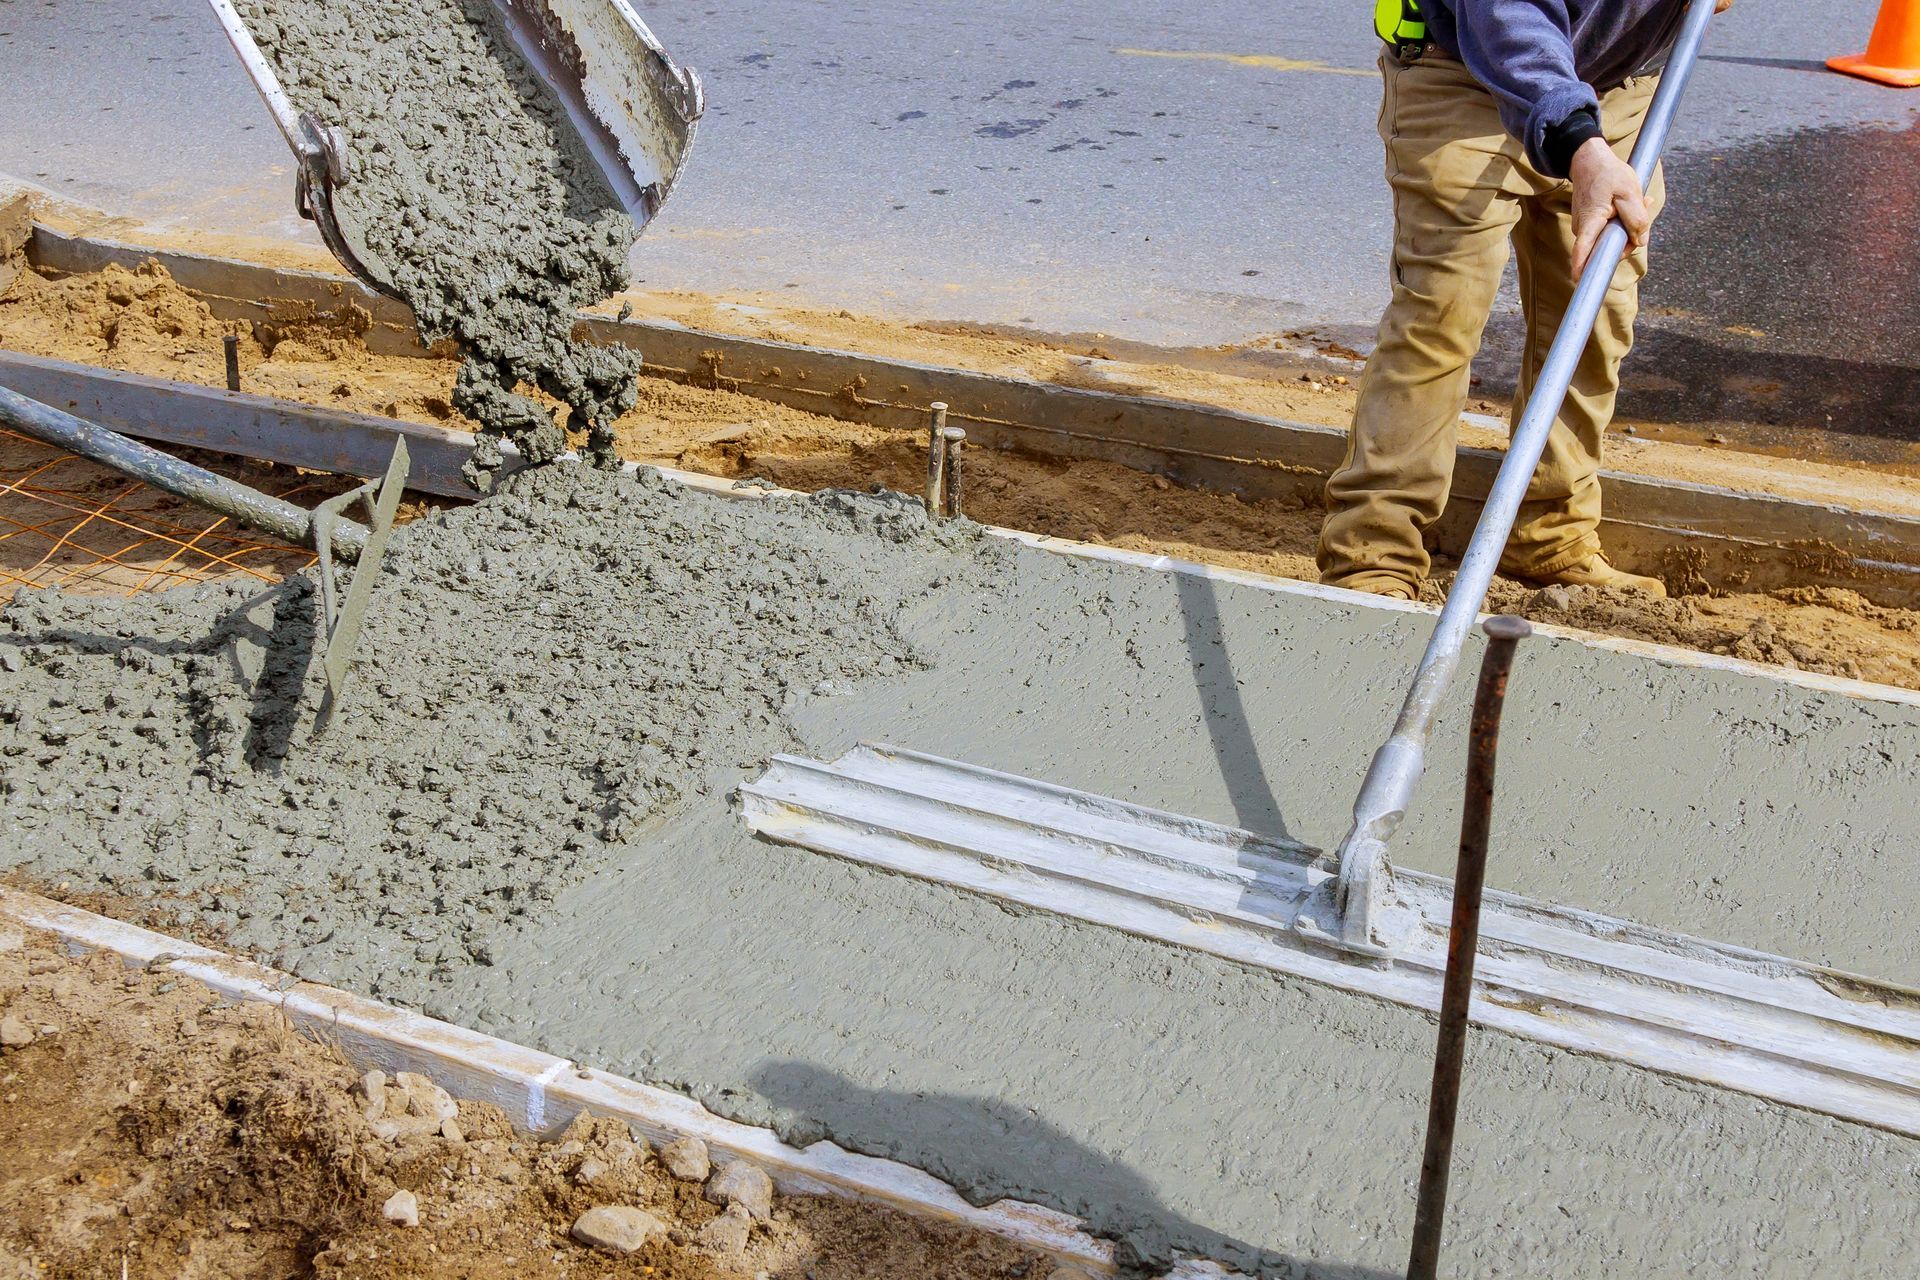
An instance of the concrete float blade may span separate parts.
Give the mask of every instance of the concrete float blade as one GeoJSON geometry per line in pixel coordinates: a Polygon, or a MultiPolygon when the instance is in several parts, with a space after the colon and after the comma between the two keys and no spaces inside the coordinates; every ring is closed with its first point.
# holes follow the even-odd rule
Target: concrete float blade
{"type": "MultiPolygon", "coordinates": [[[[863,743],[829,764],[783,755],[738,792],[746,825],[762,837],[1038,908],[1375,998],[1434,1011],[1440,1000],[1453,887],[1446,879],[1396,870],[1401,948],[1387,965],[1343,952],[1321,924],[1333,920],[1334,871],[1306,846],[890,746],[863,743]]],[[[1484,1027],[1920,1137],[1920,991],[1492,891],[1486,896],[1471,1018],[1484,1027]]]]}

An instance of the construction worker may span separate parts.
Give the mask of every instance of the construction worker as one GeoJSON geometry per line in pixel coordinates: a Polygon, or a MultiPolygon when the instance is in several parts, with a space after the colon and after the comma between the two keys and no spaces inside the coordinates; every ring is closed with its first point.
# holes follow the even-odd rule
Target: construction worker
{"type": "Polygon", "coordinates": [[[1385,90],[1379,120],[1395,214],[1391,299],[1363,376],[1346,459],[1329,479],[1318,561],[1324,582],[1404,599],[1414,599],[1431,566],[1423,538],[1445,508],[1470,373],[1512,243],[1527,331],[1513,414],[1517,419],[1588,258],[1607,222],[1617,213],[1631,239],[1505,549],[1501,571],[1529,582],[1624,588],[1663,597],[1661,581],[1620,571],[1605,560],[1599,541],[1601,439],[1614,410],[1621,361],[1630,347],[1649,229],[1664,195],[1658,170],[1644,195],[1627,159],[1653,96],[1658,73],[1682,22],[1687,0],[1375,0],[1385,90]]]}

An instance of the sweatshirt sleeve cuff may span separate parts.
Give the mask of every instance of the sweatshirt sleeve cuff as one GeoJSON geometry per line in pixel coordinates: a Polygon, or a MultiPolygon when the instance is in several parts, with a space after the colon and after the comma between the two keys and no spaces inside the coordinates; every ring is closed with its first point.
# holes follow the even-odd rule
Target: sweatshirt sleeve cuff
{"type": "Polygon", "coordinates": [[[1596,108],[1582,106],[1557,124],[1547,126],[1542,140],[1541,157],[1545,162],[1546,176],[1563,179],[1569,175],[1572,159],[1577,150],[1589,140],[1604,137],[1596,108]]]}

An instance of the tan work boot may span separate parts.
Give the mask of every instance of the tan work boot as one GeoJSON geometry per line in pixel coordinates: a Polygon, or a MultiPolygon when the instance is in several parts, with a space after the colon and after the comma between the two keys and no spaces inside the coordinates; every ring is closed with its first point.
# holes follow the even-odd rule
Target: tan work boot
{"type": "Polygon", "coordinates": [[[1523,581],[1542,586],[1554,585],[1585,586],[1606,589],[1621,589],[1646,595],[1658,599],[1665,599],[1668,593],[1663,582],[1657,578],[1629,573],[1612,566],[1602,553],[1597,552],[1584,560],[1560,570],[1535,577],[1525,577],[1523,581]]]}
{"type": "Polygon", "coordinates": [[[1418,599],[1418,589],[1403,579],[1389,575],[1378,574],[1362,577],[1352,581],[1333,584],[1365,593],[1403,601],[1412,602],[1418,599]]]}

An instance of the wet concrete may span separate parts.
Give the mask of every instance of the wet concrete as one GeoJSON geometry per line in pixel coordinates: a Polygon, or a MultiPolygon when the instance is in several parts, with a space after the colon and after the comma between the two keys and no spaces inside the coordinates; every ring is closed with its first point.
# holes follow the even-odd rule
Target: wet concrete
{"type": "Polygon", "coordinates": [[[452,399],[480,432],[468,479],[483,489],[501,462],[500,441],[511,441],[529,461],[545,461],[566,450],[566,431],[584,432],[586,456],[607,467],[615,464],[612,423],[635,403],[640,354],[623,346],[574,343],[575,312],[624,288],[627,256],[637,233],[540,76],[518,51],[493,7],[482,0],[427,0],[397,5],[375,0],[241,0],[239,10],[296,105],[348,134],[349,173],[335,200],[343,234],[363,263],[407,302],[426,344],[452,338],[465,356],[452,399]],[[570,411],[564,423],[523,388],[543,391],[570,411]]]}
{"type": "MultiPolygon", "coordinates": [[[[560,467],[516,482],[527,489],[405,529],[363,639],[357,694],[326,740],[311,742],[310,606],[299,584],[250,600],[234,589],[115,603],[33,595],[7,608],[0,644],[0,820],[6,859],[38,880],[164,896],[276,963],[690,1092],[718,1111],[929,1166],[982,1199],[1012,1193],[1082,1213],[1144,1263],[1194,1250],[1281,1275],[1396,1275],[1409,1222],[1432,1030],[1423,1015],[746,837],[726,793],[776,748],[823,756],[874,737],[1318,843],[1333,839],[1429,621],[1425,617],[1063,558],[926,525],[913,503],[837,495],[742,504],[560,467]]],[[[1496,886],[1910,981],[1917,974],[1910,781],[1920,763],[1920,709],[1540,640],[1524,650],[1509,709],[1492,879],[1496,886]]],[[[1920,1143],[1500,1037],[1478,1036],[1471,1059],[1450,1259],[1471,1275],[1907,1273],[1917,1260],[1903,1223],[1920,1181],[1920,1143]]],[[[1414,866],[1445,867],[1453,849],[1464,690],[1442,717],[1431,782],[1399,848],[1414,866]]]]}

